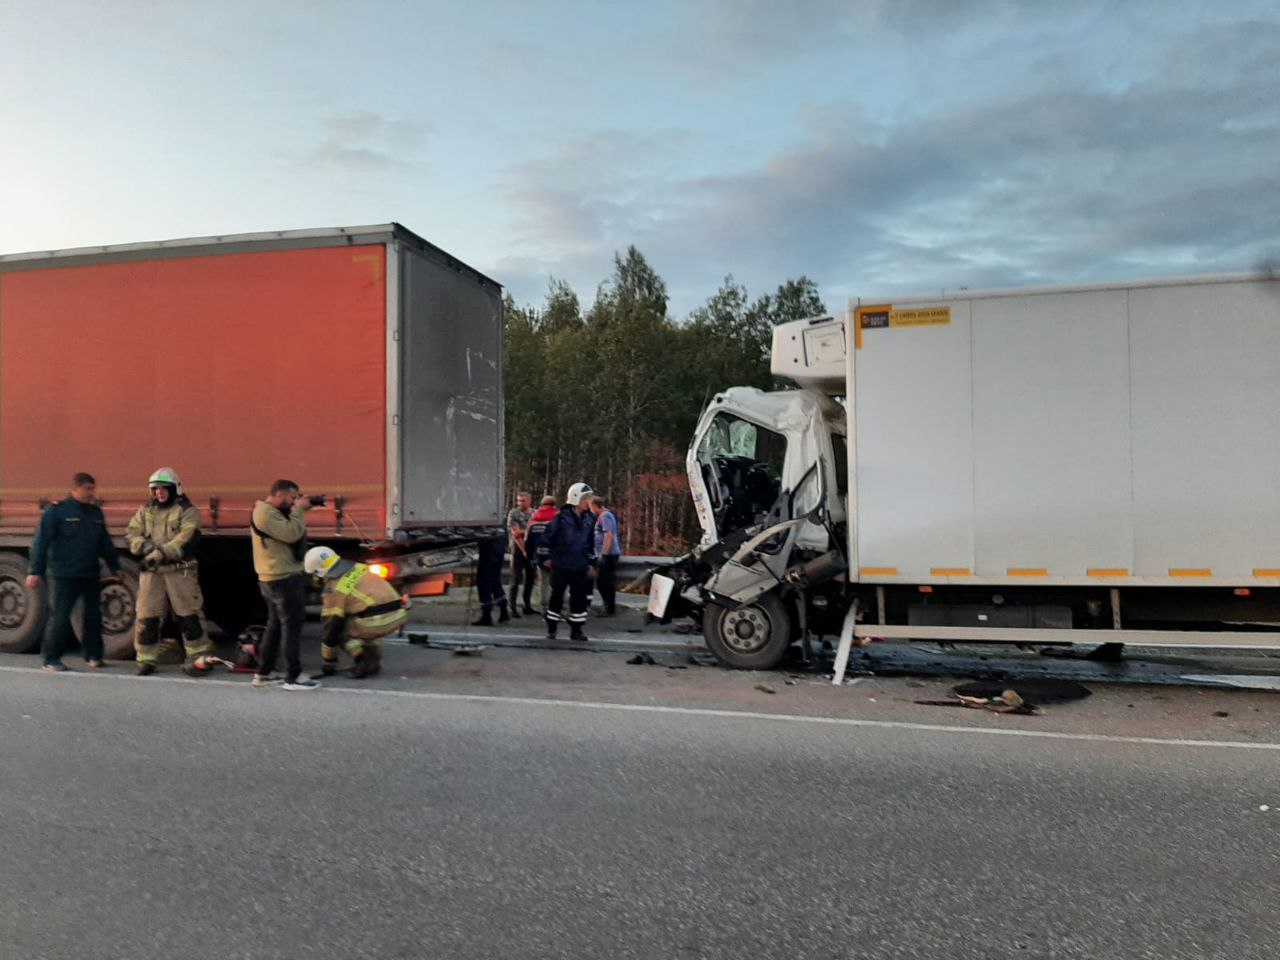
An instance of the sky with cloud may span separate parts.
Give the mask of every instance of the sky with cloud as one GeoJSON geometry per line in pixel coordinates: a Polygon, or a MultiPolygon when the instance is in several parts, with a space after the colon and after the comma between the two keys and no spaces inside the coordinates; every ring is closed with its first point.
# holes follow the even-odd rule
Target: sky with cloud
{"type": "Polygon", "coordinates": [[[506,284],[520,302],[540,301],[552,276],[568,281],[586,300],[611,272],[613,252],[634,243],[668,283],[677,316],[700,304],[730,272],[755,295],[801,273],[816,279],[830,308],[860,296],[1280,268],[1280,6],[1272,0],[1077,0],[1071,5],[1027,0],[652,0],[647,4],[281,0],[274,2],[0,0],[0,253],[253,231],[398,221],[506,284]]]}

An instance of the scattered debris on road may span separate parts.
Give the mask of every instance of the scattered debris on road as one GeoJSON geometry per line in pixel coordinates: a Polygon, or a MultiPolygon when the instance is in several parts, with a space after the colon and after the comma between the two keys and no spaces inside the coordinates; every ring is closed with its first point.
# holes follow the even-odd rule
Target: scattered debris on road
{"type": "Polygon", "coordinates": [[[633,656],[625,662],[629,665],[656,665],[655,659],[649,654],[644,651],[633,656]]]}
{"type": "Polygon", "coordinates": [[[758,684],[753,688],[756,690],[768,694],[776,694],[776,690],[763,684],[758,684]]]}
{"type": "Polygon", "coordinates": [[[1092,691],[1073,681],[1030,679],[1007,681],[976,681],[958,685],[952,689],[954,700],[918,700],[913,702],[919,705],[974,708],[1004,714],[1039,715],[1043,704],[1070,702],[1090,696],[1092,691]]]}

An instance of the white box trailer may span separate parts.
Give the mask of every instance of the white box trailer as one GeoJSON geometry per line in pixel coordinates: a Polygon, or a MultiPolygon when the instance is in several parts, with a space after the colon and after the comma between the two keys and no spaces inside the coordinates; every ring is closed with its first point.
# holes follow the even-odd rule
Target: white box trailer
{"type": "Polygon", "coordinates": [[[753,667],[781,657],[780,630],[830,629],[838,614],[846,641],[853,636],[1025,642],[1095,640],[1166,645],[1275,646],[1280,634],[1249,626],[1280,619],[1280,443],[1271,424],[1280,405],[1280,281],[1260,274],[852,301],[845,318],[817,318],[777,327],[772,370],[803,389],[768,393],[736,387],[717,396],[702,418],[689,457],[690,481],[706,537],[656,588],[655,611],[701,612],[709,645],[731,662],[753,667]],[[775,473],[778,503],[734,511],[734,477],[750,470],[775,473]]]}

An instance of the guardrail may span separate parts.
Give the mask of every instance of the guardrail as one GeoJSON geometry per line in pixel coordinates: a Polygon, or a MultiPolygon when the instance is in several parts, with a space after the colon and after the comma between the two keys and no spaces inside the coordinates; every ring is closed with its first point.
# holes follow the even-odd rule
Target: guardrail
{"type": "Polygon", "coordinates": [[[655,556],[629,556],[624,554],[620,559],[618,566],[618,581],[633,579],[654,568],[660,568],[670,565],[676,558],[655,556]]]}

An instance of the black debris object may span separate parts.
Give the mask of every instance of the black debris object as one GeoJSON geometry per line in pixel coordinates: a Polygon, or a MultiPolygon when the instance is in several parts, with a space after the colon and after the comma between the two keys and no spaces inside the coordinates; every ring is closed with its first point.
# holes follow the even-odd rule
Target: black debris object
{"type": "Polygon", "coordinates": [[[1083,699],[1091,695],[1091,690],[1073,681],[1048,678],[1029,678],[1004,680],[978,680],[958,685],[951,690],[957,697],[990,698],[999,697],[1007,691],[1011,690],[1024,700],[1040,705],[1069,702],[1083,699]]]}
{"type": "Polygon", "coordinates": [[[763,684],[757,684],[754,688],[755,690],[760,691],[767,694],[776,694],[776,690],[767,686],[763,684]]]}
{"type": "Polygon", "coordinates": [[[645,652],[641,652],[628,659],[626,662],[629,665],[656,665],[656,662],[652,656],[645,652]]]}
{"type": "Polygon", "coordinates": [[[1229,712],[1225,711],[1215,711],[1213,715],[1219,718],[1225,718],[1230,716],[1229,712]]]}
{"type": "Polygon", "coordinates": [[[697,654],[693,654],[688,656],[687,660],[690,665],[699,666],[719,666],[719,661],[714,655],[697,654]]]}

